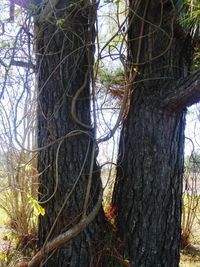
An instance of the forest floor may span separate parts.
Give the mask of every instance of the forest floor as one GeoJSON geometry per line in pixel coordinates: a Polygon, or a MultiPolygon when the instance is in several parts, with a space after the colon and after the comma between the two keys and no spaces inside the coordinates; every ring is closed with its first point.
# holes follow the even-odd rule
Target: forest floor
{"type": "Polygon", "coordinates": [[[191,245],[190,248],[185,249],[181,251],[181,256],[180,267],[200,267],[200,245],[191,245]]]}
{"type": "MultiPolygon", "coordinates": [[[[19,255],[16,250],[16,243],[14,242],[13,241],[11,232],[7,229],[5,221],[5,217],[1,213],[1,208],[0,210],[0,267],[2,267],[11,266],[7,263],[14,259],[13,255],[14,253],[16,257],[16,253],[19,255]]],[[[193,235],[191,239],[191,244],[186,248],[181,250],[181,256],[180,267],[200,267],[200,224],[199,224],[194,227],[193,235]]]]}
{"type": "MultiPolygon", "coordinates": [[[[200,245],[191,245],[190,248],[185,249],[181,250],[181,256],[180,267],[200,267],[200,245]]],[[[11,255],[12,255],[12,251],[10,250],[13,250],[12,242],[11,242],[9,237],[8,236],[8,230],[4,227],[0,227],[0,267],[4,267],[8,265],[4,265],[7,260],[5,259],[7,252],[11,255]]]]}
{"type": "Polygon", "coordinates": [[[181,250],[181,256],[180,267],[200,267],[200,226],[199,221],[196,220],[192,228],[192,232],[188,247],[185,248],[181,250]]]}

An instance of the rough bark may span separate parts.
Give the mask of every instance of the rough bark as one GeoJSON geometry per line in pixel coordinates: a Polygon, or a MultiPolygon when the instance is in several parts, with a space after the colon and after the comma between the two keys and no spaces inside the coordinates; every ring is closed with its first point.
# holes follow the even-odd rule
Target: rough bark
{"type": "Polygon", "coordinates": [[[182,186],[184,143],[185,114],[186,106],[196,101],[196,93],[187,88],[188,96],[188,101],[180,87],[176,87],[178,79],[188,77],[191,63],[192,51],[191,40],[189,36],[180,34],[176,21],[177,15],[171,1],[134,1],[130,0],[130,26],[128,34],[129,54],[129,64],[137,69],[137,76],[134,84],[129,113],[123,124],[120,142],[117,175],[113,198],[113,204],[117,209],[116,219],[120,236],[125,245],[124,254],[125,258],[129,258],[132,267],[179,267],[179,250],[181,230],[181,208],[182,186]]]}
{"type": "Polygon", "coordinates": [[[120,164],[117,173],[117,180],[114,193],[114,203],[117,207],[117,219],[120,235],[125,243],[125,257],[130,258],[132,266],[137,267],[143,266],[148,267],[155,267],[160,266],[167,267],[171,266],[173,267],[178,266],[179,258],[179,253],[181,210],[182,176],[183,168],[183,157],[185,116],[182,113],[176,114],[150,107],[142,101],[143,94],[139,88],[134,98],[129,115],[123,127],[120,145],[120,155],[119,160],[120,164]]]}
{"type": "MultiPolygon", "coordinates": [[[[43,206],[46,212],[45,216],[40,216],[39,221],[39,242],[41,247],[46,242],[65,232],[80,221],[83,211],[84,201],[88,183],[90,166],[92,161],[94,164],[94,171],[92,179],[92,185],[87,212],[91,211],[97,201],[101,185],[100,180],[100,174],[92,156],[92,149],[94,141],[93,131],[91,127],[90,113],[90,75],[92,71],[92,64],[93,52],[91,26],[94,19],[91,15],[91,10],[96,6],[90,6],[87,1],[68,1],[60,0],[53,12],[53,16],[41,22],[35,21],[36,26],[35,30],[37,65],[38,87],[38,143],[39,147],[47,147],[38,152],[38,170],[40,174],[39,181],[39,200],[44,202],[43,206]],[[71,111],[72,102],[75,95],[85,82],[85,85],[78,97],[76,101],[76,115],[79,121],[90,127],[84,128],[74,121],[71,111]],[[55,226],[47,241],[48,235],[56,219],[55,226]],[[74,130],[76,134],[66,138],[66,135],[72,132],[74,130]],[[62,212],[58,214],[64,202],[66,202],[62,212]],[[65,198],[70,194],[68,201],[65,198]]],[[[68,266],[75,267],[96,266],[98,255],[98,248],[102,238],[102,223],[104,218],[102,208],[95,219],[83,232],[60,248],[47,255],[45,260],[43,266],[54,267],[68,266]]]]}

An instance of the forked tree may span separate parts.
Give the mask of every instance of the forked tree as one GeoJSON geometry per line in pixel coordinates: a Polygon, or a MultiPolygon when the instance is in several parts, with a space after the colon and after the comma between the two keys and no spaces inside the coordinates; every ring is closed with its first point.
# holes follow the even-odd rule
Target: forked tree
{"type": "MultiPolygon", "coordinates": [[[[117,224],[120,237],[124,244],[124,257],[130,259],[130,265],[134,267],[177,267],[179,262],[179,251],[181,228],[181,208],[185,120],[186,108],[200,99],[200,73],[190,73],[192,61],[192,36],[179,23],[176,1],[171,0],[130,0],[129,7],[127,80],[130,99],[129,113],[123,123],[120,142],[116,184],[114,189],[113,202],[117,209],[117,224]]],[[[90,87],[93,83],[93,68],[96,9],[96,2],[70,0],[34,1],[12,0],[17,4],[29,9],[34,16],[35,24],[34,38],[35,42],[37,83],[38,89],[38,143],[39,199],[47,214],[39,219],[39,240],[41,249],[29,264],[30,267],[39,266],[42,261],[44,266],[63,266],[76,267],[97,266],[99,251],[104,228],[104,218],[101,206],[101,182],[96,160],[95,130],[92,126],[90,115],[90,87]]]]}

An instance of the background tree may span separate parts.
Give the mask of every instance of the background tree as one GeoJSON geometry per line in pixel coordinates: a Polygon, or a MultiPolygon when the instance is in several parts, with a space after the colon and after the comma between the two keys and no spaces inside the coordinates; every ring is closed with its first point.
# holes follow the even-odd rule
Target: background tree
{"type": "Polygon", "coordinates": [[[113,203],[117,209],[117,222],[120,236],[125,245],[124,253],[130,260],[131,266],[137,267],[170,266],[175,267],[179,265],[179,251],[181,231],[181,208],[183,165],[185,116],[186,108],[200,99],[200,90],[199,73],[194,73],[189,76],[191,67],[193,50],[191,35],[185,32],[178,21],[178,14],[175,1],[151,1],[130,1],[128,40],[128,61],[130,68],[130,78],[129,82],[132,90],[130,108],[128,115],[123,124],[120,142],[116,184],[114,190],[113,203]]]}
{"type": "Polygon", "coordinates": [[[8,265],[11,259],[16,259],[21,255],[30,255],[30,248],[28,243],[36,244],[37,234],[37,218],[39,210],[33,204],[37,203],[38,183],[36,166],[37,158],[37,154],[30,151],[36,147],[36,141],[35,137],[36,129],[36,97],[35,84],[33,72],[32,43],[31,32],[32,20],[28,14],[16,8],[15,20],[10,21],[9,6],[9,1],[1,1],[0,6],[0,14],[1,12],[0,25],[2,31],[0,35],[0,82],[1,86],[0,99],[0,144],[1,164],[0,168],[1,174],[0,202],[1,212],[1,226],[5,227],[6,231],[4,233],[7,239],[7,244],[12,242],[13,250],[16,248],[20,251],[13,253],[7,245],[6,251],[1,248],[2,253],[8,254],[8,258],[0,258],[1,265],[8,265]],[[23,242],[25,239],[30,241],[23,242]]]}

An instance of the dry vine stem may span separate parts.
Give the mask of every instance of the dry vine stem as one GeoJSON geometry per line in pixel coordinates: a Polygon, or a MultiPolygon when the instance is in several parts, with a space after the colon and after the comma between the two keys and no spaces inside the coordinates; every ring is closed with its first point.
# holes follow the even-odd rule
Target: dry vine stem
{"type": "Polygon", "coordinates": [[[71,109],[71,114],[73,119],[76,123],[84,128],[88,129],[92,129],[92,126],[88,125],[87,125],[79,120],[77,117],[76,112],[76,103],[78,98],[81,93],[85,88],[87,84],[88,72],[88,70],[85,75],[84,81],[80,88],[77,91],[75,95],[72,100],[71,109]]]}
{"type": "Polygon", "coordinates": [[[58,248],[71,239],[75,237],[85,229],[94,219],[98,213],[99,210],[101,206],[102,200],[103,190],[101,189],[98,200],[96,205],[92,211],[89,215],[84,217],[74,226],[64,233],[58,236],[51,241],[46,244],[45,247],[42,247],[29,263],[27,267],[39,267],[40,263],[45,259],[45,256],[54,250],[58,248]]]}

